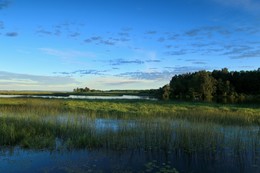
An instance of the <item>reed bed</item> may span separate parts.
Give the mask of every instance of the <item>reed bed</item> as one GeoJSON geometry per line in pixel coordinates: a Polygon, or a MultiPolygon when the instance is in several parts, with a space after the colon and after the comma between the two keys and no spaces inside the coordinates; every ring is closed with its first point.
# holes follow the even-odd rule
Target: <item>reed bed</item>
{"type": "MultiPolygon", "coordinates": [[[[19,98],[0,98],[0,146],[6,148],[18,147],[24,149],[66,151],[81,149],[94,150],[103,150],[123,153],[129,151],[139,151],[142,153],[156,153],[156,159],[162,155],[169,156],[173,156],[180,159],[186,159],[204,164],[210,164],[209,161],[226,160],[232,164],[241,163],[247,166],[250,170],[254,170],[251,166],[252,164],[259,165],[260,151],[260,108],[254,106],[232,105],[225,105],[201,103],[173,102],[147,101],[105,100],[69,100],[47,99],[19,98]]],[[[170,164],[166,164],[150,162],[145,165],[146,172],[179,172],[170,164]]]]}
{"type": "Polygon", "coordinates": [[[97,119],[93,118],[90,119],[76,115],[67,115],[67,118],[63,119],[59,116],[50,118],[46,116],[39,117],[31,116],[27,114],[22,116],[4,116],[0,117],[0,146],[19,146],[23,148],[42,149],[49,149],[53,150],[60,149],[69,149],[84,148],[88,149],[105,148],[111,150],[126,150],[130,149],[155,150],[164,150],[168,152],[172,152],[177,151],[189,153],[200,153],[202,152],[210,154],[224,151],[225,147],[232,148],[236,148],[240,150],[259,150],[260,146],[260,130],[256,132],[257,126],[251,127],[247,127],[245,131],[241,132],[240,128],[233,130],[226,129],[218,125],[210,123],[200,123],[188,122],[181,120],[177,120],[157,118],[146,120],[114,122],[117,124],[105,125],[101,125],[97,123],[97,119]]]}
{"type": "Polygon", "coordinates": [[[105,148],[115,150],[140,149],[145,150],[164,150],[168,152],[201,153],[206,153],[212,155],[224,151],[228,148],[240,150],[254,150],[258,152],[260,147],[259,108],[244,108],[232,106],[220,106],[203,104],[171,103],[144,101],[93,101],[69,100],[29,99],[0,99],[0,146],[19,146],[23,148],[42,149],[50,149],[50,150],[63,149],[88,148],[86,149],[105,148]],[[97,120],[104,119],[115,121],[107,124],[100,125],[97,120]],[[227,129],[230,127],[236,127],[240,130],[227,129]]]}
{"type": "Polygon", "coordinates": [[[105,117],[128,118],[146,118],[159,117],[177,119],[181,119],[196,122],[210,122],[225,125],[260,125],[260,107],[245,107],[242,105],[223,105],[217,104],[197,103],[175,102],[144,101],[123,101],[111,100],[107,101],[95,100],[66,100],[44,99],[35,99],[29,98],[25,99],[19,98],[2,99],[0,101],[0,115],[6,113],[14,112],[25,113],[37,115],[54,115],[68,112],[77,114],[80,113],[86,113],[92,117],[105,117]]]}

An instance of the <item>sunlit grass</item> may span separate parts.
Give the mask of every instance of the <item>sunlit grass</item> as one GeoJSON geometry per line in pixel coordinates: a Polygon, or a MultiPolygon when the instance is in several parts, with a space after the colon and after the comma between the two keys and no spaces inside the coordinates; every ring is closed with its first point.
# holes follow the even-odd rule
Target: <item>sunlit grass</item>
{"type": "Polygon", "coordinates": [[[66,100],[44,99],[29,99],[15,98],[3,99],[0,99],[0,114],[8,113],[12,112],[31,113],[36,115],[40,114],[44,114],[48,115],[57,114],[61,112],[88,113],[88,116],[96,117],[101,116],[123,118],[135,118],[166,117],[174,119],[182,119],[197,122],[211,122],[229,125],[249,125],[253,124],[258,125],[260,124],[260,108],[254,107],[244,107],[237,105],[224,105],[216,104],[198,103],[176,102],[143,101],[123,101],[111,100],[107,101],[93,100],[66,100]]]}
{"type": "Polygon", "coordinates": [[[126,101],[122,102],[116,101],[66,101],[65,106],[70,110],[78,110],[90,112],[105,115],[103,114],[115,115],[123,117],[135,116],[140,117],[167,117],[179,119],[184,119],[192,121],[205,122],[214,122],[224,124],[260,124],[260,108],[247,108],[229,105],[207,104],[187,103],[171,102],[171,103],[147,101],[126,101]]]}

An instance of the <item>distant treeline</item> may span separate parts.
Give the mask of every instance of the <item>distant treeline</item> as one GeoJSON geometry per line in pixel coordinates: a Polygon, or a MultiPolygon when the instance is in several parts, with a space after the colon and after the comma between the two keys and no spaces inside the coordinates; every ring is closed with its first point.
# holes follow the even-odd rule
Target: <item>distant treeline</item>
{"type": "Polygon", "coordinates": [[[107,95],[111,96],[115,96],[130,95],[149,95],[149,92],[146,92],[150,90],[119,90],[121,89],[117,90],[101,90],[91,89],[87,87],[83,88],[77,88],[73,89],[73,93],[75,94],[90,95],[96,95],[107,96],[107,95]]]}
{"type": "Polygon", "coordinates": [[[178,99],[183,100],[213,101],[226,102],[234,102],[255,101],[260,102],[260,69],[251,71],[233,71],[229,72],[228,68],[224,68],[220,70],[213,70],[212,72],[206,71],[201,71],[190,73],[176,75],[172,77],[170,83],[158,89],[142,90],[112,90],[106,91],[91,89],[87,87],[83,88],[76,88],[72,91],[77,94],[98,95],[133,95],[148,96],[157,98],[163,100],[174,100],[178,99]]]}
{"type": "Polygon", "coordinates": [[[252,71],[233,71],[229,72],[227,68],[223,68],[222,70],[215,70],[211,72],[207,71],[198,71],[198,72],[182,74],[173,76],[170,83],[158,89],[153,91],[155,96],[159,98],[164,100],[175,99],[185,99],[194,100],[209,101],[216,100],[214,101],[234,102],[248,100],[259,100],[260,94],[260,69],[252,71]]]}

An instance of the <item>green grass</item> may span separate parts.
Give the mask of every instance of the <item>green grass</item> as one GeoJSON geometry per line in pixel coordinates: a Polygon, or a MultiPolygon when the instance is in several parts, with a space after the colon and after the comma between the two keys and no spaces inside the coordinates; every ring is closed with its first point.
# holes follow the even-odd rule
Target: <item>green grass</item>
{"type": "Polygon", "coordinates": [[[129,116],[154,117],[169,117],[179,119],[183,119],[192,121],[203,122],[212,122],[224,124],[237,124],[241,125],[256,124],[260,124],[260,108],[247,108],[235,106],[230,105],[230,106],[225,105],[211,104],[191,103],[169,102],[171,103],[155,101],[127,101],[123,102],[115,101],[68,101],[64,104],[71,110],[78,110],[101,113],[114,114],[122,117],[125,115],[129,116]]]}
{"type": "Polygon", "coordinates": [[[241,107],[234,105],[226,105],[178,102],[138,101],[124,101],[112,100],[108,101],[94,100],[70,100],[10,98],[8,99],[0,99],[0,146],[19,146],[24,148],[45,149],[63,149],[86,148],[90,149],[97,148],[105,148],[114,150],[135,149],[143,149],[147,150],[152,149],[166,150],[168,152],[172,152],[178,149],[186,153],[203,152],[210,153],[220,151],[226,146],[246,150],[245,145],[249,149],[260,147],[260,132],[256,133],[250,130],[250,126],[257,127],[260,123],[260,108],[241,107]],[[97,127],[95,120],[99,117],[109,119],[126,120],[118,123],[117,131],[112,128],[104,129],[97,127]],[[224,127],[229,127],[229,125],[236,126],[242,129],[249,129],[247,134],[240,133],[240,131],[229,132],[220,130],[224,127]],[[246,136],[251,137],[248,142],[242,139],[246,136]],[[133,125],[130,127],[127,121],[133,121],[133,125]],[[231,133],[230,139],[227,139],[227,133],[231,133]]]}
{"type": "Polygon", "coordinates": [[[9,112],[25,112],[37,114],[39,113],[44,113],[47,115],[52,114],[56,114],[59,112],[87,113],[91,116],[111,117],[122,118],[133,118],[166,117],[174,119],[182,119],[197,122],[211,122],[226,125],[260,125],[260,107],[246,107],[243,105],[227,105],[190,102],[166,102],[160,101],[120,100],[65,100],[52,99],[8,98],[0,98],[0,113],[9,112]]]}

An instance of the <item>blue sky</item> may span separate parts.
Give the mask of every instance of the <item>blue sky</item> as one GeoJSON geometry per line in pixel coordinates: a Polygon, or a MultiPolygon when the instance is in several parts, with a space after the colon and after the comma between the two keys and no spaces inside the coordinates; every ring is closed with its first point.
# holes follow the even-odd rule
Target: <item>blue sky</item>
{"type": "Polygon", "coordinates": [[[88,87],[94,89],[143,89],[158,88],[168,83],[173,75],[201,70],[207,70],[220,69],[226,67],[230,70],[254,70],[260,68],[260,0],[254,0],[114,0],[46,0],[42,1],[28,0],[0,0],[0,90],[44,90],[69,91],[76,87],[88,87]]]}

